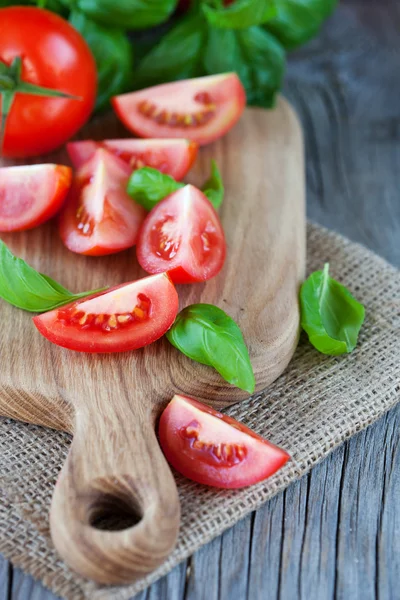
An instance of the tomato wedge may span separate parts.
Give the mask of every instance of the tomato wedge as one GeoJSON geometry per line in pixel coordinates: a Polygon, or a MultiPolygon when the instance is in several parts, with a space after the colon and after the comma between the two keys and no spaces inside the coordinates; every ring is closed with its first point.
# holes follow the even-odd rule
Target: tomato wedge
{"type": "Polygon", "coordinates": [[[190,140],[182,139],[154,139],[150,140],[130,139],[118,139],[114,140],[104,140],[99,142],[91,140],[72,142],[67,144],[67,150],[74,166],[79,168],[92,157],[97,149],[102,147],[116,155],[129,164],[132,170],[147,166],[155,168],[177,180],[182,179],[191,168],[196,158],[198,150],[198,145],[190,140]]]}
{"type": "Polygon", "coordinates": [[[162,414],[159,423],[159,437],[161,446],[167,460],[178,472],[197,482],[220,488],[241,488],[261,481],[272,475],[286,463],[290,457],[288,453],[264,439],[234,419],[215,410],[191,398],[179,395],[175,395],[162,414]]]}
{"type": "Polygon", "coordinates": [[[192,185],[187,185],[163,200],[153,208],[147,216],[140,230],[137,245],[137,258],[143,269],[150,273],[168,272],[172,280],[176,283],[190,283],[204,281],[214,277],[221,269],[224,263],[226,252],[226,246],[224,234],[218,215],[208,199],[202,192],[192,185]]]}
{"type": "Polygon", "coordinates": [[[57,213],[64,201],[71,184],[72,172],[70,168],[66,166],[51,164],[42,164],[38,165],[6,167],[0,168],[0,231],[20,231],[35,227],[45,222],[57,213]]]}
{"type": "Polygon", "coordinates": [[[40,333],[54,344],[77,351],[92,353],[101,353],[118,352],[137,349],[152,343],[163,335],[172,325],[178,311],[178,296],[174,286],[166,274],[160,274],[121,285],[35,317],[33,321],[40,333]]]}
{"type": "Polygon", "coordinates": [[[239,119],[244,109],[246,102],[245,90],[236,73],[227,73],[159,85],[135,92],[113,97],[112,104],[115,112],[127,128],[141,137],[180,138],[184,137],[203,145],[207,144],[224,135],[239,119]]]}
{"type": "Polygon", "coordinates": [[[96,150],[92,158],[79,170],[74,179],[70,194],[60,215],[59,226],[60,235],[67,248],[74,252],[87,255],[102,255],[114,253],[126,249],[135,245],[140,226],[145,216],[145,210],[131,199],[126,192],[126,186],[131,170],[127,164],[116,156],[105,149],[101,148],[96,150]]]}

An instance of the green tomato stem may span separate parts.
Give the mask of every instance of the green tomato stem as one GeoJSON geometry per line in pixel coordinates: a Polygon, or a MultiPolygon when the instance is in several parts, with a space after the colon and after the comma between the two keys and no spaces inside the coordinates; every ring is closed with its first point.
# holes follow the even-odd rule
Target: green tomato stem
{"type": "Polygon", "coordinates": [[[0,60],[0,95],[1,99],[0,128],[0,156],[2,155],[8,116],[10,112],[16,93],[50,97],[57,97],[75,100],[81,100],[81,98],[58,90],[40,86],[21,80],[22,64],[21,57],[17,56],[13,60],[10,66],[0,60]]]}

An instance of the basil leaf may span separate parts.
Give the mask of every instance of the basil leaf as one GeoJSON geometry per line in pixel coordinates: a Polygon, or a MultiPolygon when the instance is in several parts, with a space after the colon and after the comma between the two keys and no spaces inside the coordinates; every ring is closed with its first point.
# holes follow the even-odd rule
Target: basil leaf
{"type": "Polygon", "coordinates": [[[143,167],[133,172],[128,182],[127,189],[127,193],[139,204],[143,206],[146,210],[150,211],[156,204],[167,196],[185,186],[185,184],[176,181],[171,176],[167,175],[152,167],[143,167]]]}
{"type": "Polygon", "coordinates": [[[277,14],[267,23],[266,27],[280,42],[286,49],[292,49],[306,42],[315,36],[319,31],[320,27],[323,22],[333,11],[337,4],[337,0],[275,0],[277,14]]]}
{"type": "Polygon", "coordinates": [[[224,194],[224,188],[220,172],[215,161],[213,159],[211,162],[211,175],[204,185],[202,189],[203,193],[207,196],[213,206],[217,210],[221,205],[223,200],[224,194]]]}
{"type": "Polygon", "coordinates": [[[201,61],[206,41],[207,27],[205,22],[200,14],[190,16],[183,20],[169,32],[161,40],[141,61],[135,73],[135,87],[140,88],[174,80],[200,76],[204,73],[201,61]]]}
{"type": "Polygon", "coordinates": [[[94,56],[97,65],[98,83],[96,109],[103,109],[107,107],[111,97],[126,91],[132,79],[133,63],[132,47],[124,31],[114,28],[110,28],[92,21],[79,11],[72,11],[69,20],[72,26],[80,32],[88,44],[94,56]]]}
{"type": "Polygon", "coordinates": [[[258,25],[267,22],[277,14],[276,7],[272,0],[237,0],[228,6],[222,6],[217,8],[206,4],[202,4],[203,11],[209,23],[213,26],[218,28],[239,29],[243,29],[254,25],[258,25]]]}
{"type": "Polygon", "coordinates": [[[174,10],[177,4],[177,0],[69,0],[70,4],[96,21],[107,26],[125,29],[140,29],[153,26],[161,23],[167,20],[174,10]]]}
{"type": "Polygon", "coordinates": [[[277,40],[260,27],[255,26],[244,30],[232,30],[210,29],[207,46],[204,55],[204,65],[208,74],[236,71],[246,90],[248,104],[268,107],[273,106],[276,92],[280,89],[283,77],[285,64],[285,52],[277,40]]]}
{"type": "Polygon", "coordinates": [[[46,312],[94,293],[101,291],[106,288],[75,294],[72,293],[46,275],[41,274],[31,267],[23,260],[14,256],[3,242],[0,239],[0,297],[11,304],[19,308],[32,312],[46,312]]]}
{"type": "Polygon", "coordinates": [[[300,293],[301,315],[301,325],[308,335],[311,343],[316,349],[325,354],[332,355],[338,355],[350,352],[356,347],[359,331],[364,320],[365,312],[363,305],[358,302],[345,287],[329,276],[329,265],[325,264],[324,270],[312,273],[302,286],[300,293]]]}
{"type": "Polygon", "coordinates": [[[186,308],[179,313],[172,327],[166,334],[169,342],[188,357],[198,362],[215,368],[226,381],[250,393],[254,393],[255,385],[255,379],[247,348],[238,325],[224,311],[217,307],[209,304],[194,304],[186,308]]]}

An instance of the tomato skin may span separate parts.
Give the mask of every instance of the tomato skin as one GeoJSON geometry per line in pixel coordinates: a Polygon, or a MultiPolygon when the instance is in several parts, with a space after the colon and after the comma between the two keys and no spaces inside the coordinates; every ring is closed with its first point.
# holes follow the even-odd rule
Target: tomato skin
{"type": "Polygon", "coordinates": [[[33,7],[16,6],[0,9],[0,60],[10,65],[13,59],[18,56],[22,58],[22,79],[27,82],[44,87],[58,90],[75,96],[80,99],[53,98],[17,93],[7,119],[2,155],[15,158],[40,155],[51,151],[60,146],[76,133],[88,119],[95,104],[97,84],[97,73],[94,59],[88,46],[80,34],[66,21],[57,15],[46,10],[33,7]]]}
{"type": "Polygon", "coordinates": [[[184,137],[192,140],[200,145],[205,145],[223,136],[239,119],[246,105],[246,97],[244,87],[235,72],[197,78],[159,85],[135,92],[116,96],[111,101],[116,114],[128,129],[141,137],[148,138],[161,138],[184,137]],[[183,116],[193,116],[193,121],[191,125],[184,126],[179,124],[183,116]],[[161,121],[160,112],[163,116],[161,121]]]}
{"type": "Polygon", "coordinates": [[[40,225],[54,216],[60,209],[65,199],[71,184],[72,172],[70,168],[66,166],[51,164],[6,167],[0,168],[0,232],[20,231],[33,228],[40,225]]]}
{"type": "Polygon", "coordinates": [[[241,488],[261,481],[269,477],[284,465],[290,458],[288,453],[264,439],[237,421],[191,398],[180,395],[175,395],[162,414],[159,423],[159,438],[161,447],[168,462],[180,473],[192,480],[209,486],[221,488],[241,488]]]}
{"type": "Polygon", "coordinates": [[[146,212],[143,207],[135,203],[127,194],[126,187],[131,170],[126,163],[104,149],[100,148],[96,150],[92,158],[82,166],[76,174],[68,197],[59,217],[59,231],[62,241],[69,250],[80,254],[96,256],[111,254],[131,247],[135,245],[140,227],[145,217],[146,212]]]}
{"type": "Polygon", "coordinates": [[[191,185],[186,186],[170,195],[155,206],[146,217],[139,232],[137,243],[137,260],[144,270],[150,273],[168,272],[174,283],[191,283],[205,281],[217,275],[223,266],[226,254],[226,245],[224,233],[218,215],[208,199],[201,191],[191,185]],[[164,248],[171,249],[170,256],[164,252],[164,248]]]}
{"type": "Polygon", "coordinates": [[[152,276],[111,288],[103,292],[82,299],[77,302],[34,317],[33,322],[41,334],[54,344],[73,350],[88,353],[104,353],[119,352],[138,349],[147,345],[162,337],[172,325],[178,312],[178,296],[174,285],[166,274],[152,276]],[[150,301],[149,315],[146,319],[118,329],[106,331],[99,326],[79,325],[64,320],[60,318],[71,310],[99,316],[100,314],[106,317],[106,321],[113,315],[124,314],[129,311],[140,295],[145,295],[150,301]]]}
{"type": "Polygon", "coordinates": [[[103,147],[128,163],[133,170],[146,166],[155,168],[177,180],[181,180],[191,168],[197,156],[199,146],[194,142],[184,139],[153,139],[149,140],[135,139],[117,139],[97,141],[87,140],[67,143],[67,150],[73,164],[78,169],[91,158],[97,149],[103,147]]]}

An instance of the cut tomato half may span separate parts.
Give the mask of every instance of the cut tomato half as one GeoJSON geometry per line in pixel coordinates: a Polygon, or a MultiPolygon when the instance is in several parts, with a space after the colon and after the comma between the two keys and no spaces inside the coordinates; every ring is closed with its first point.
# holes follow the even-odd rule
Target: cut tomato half
{"type": "Polygon", "coordinates": [[[59,226],[60,235],[67,248],[74,252],[89,255],[102,255],[114,253],[126,249],[135,245],[140,226],[146,214],[145,210],[131,199],[126,192],[127,183],[131,170],[125,162],[103,148],[96,150],[92,158],[81,167],[75,176],[69,197],[60,215],[59,226]]]}
{"type": "Polygon", "coordinates": [[[161,446],[167,460],[178,472],[197,482],[220,488],[241,488],[261,481],[272,475],[286,463],[290,457],[288,453],[264,439],[234,419],[215,410],[193,399],[176,394],[162,414],[159,423],[159,437],[161,446]]]}
{"type": "Polygon", "coordinates": [[[66,166],[51,164],[7,167],[0,168],[0,231],[18,231],[33,228],[43,223],[55,215],[61,207],[71,184],[72,172],[70,168],[66,166]]]}
{"type": "Polygon", "coordinates": [[[137,245],[137,259],[143,269],[150,273],[168,272],[172,280],[176,283],[190,283],[204,281],[214,277],[221,269],[224,263],[226,252],[226,246],[224,234],[218,215],[208,199],[202,192],[192,185],[187,185],[163,200],[153,208],[147,216],[140,230],[137,245]]]}
{"type": "Polygon", "coordinates": [[[184,139],[153,139],[149,140],[133,139],[119,139],[98,141],[89,140],[67,143],[67,149],[73,165],[78,169],[86,162],[91,159],[98,148],[105,148],[126,162],[132,170],[148,166],[155,168],[177,180],[181,180],[191,168],[196,158],[199,146],[194,142],[184,139]]]}
{"type": "Polygon", "coordinates": [[[121,285],[75,302],[33,318],[34,323],[42,335],[55,344],[73,350],[91,353],[102,353],[117,352],[137,349],[152,343],[163,335],[172,326],[178,311],[178,296],[174,285],[165,273],[121,285]]]}
{"type": "Polygon", "coordinates": [[[227,73],[164,84],[138,91],[114,97],[112,103],[115,112],[127,128],[141,137],[174,138],[187,138],[201,145],[207,144],[224,135],[239,119],[244,109],[246,102],[245,90],[236,73],[227,73]]]}

